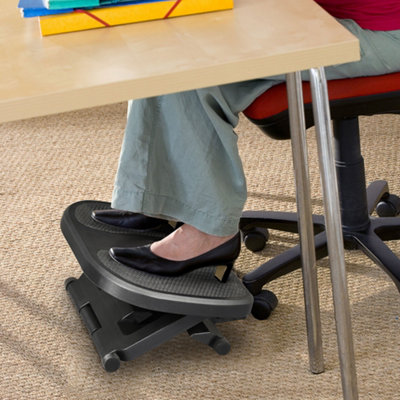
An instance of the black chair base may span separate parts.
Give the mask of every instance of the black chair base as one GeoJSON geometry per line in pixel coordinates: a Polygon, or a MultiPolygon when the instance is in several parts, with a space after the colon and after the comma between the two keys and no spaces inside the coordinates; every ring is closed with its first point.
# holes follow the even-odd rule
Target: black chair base
{"type": "MultiPolygon", "coordinates": [[[[334,120],[333,127],[335,142],[335,158],[338,181],[344,244],[346,249],[360,249],[390,276],[400,292],[400,260],[383,241],[400,239],[400,218],[394,216],[400,213],[400,201],[398,197],[390,194],[387,182],[382,180],[373,182],[366,190],[364,164],[361,152],[358,121],[357,116],[353,118],[334,120]],[[394,215],[391,217],[375,217],[371,216],[376,208],[379,214],[394,215]],[[383,213],[378,211],[383,208],[383,213]]],[[[297,220],[297,213],[254,211],[243,212],[240,224],[246,246],[254,251],[262,248],[262,240],[260,229],[274,229],[289,232],[298,233],[297,220]],[[251,240],[246,240],[249,235],[251,240]]],[[[300,244],[263,264],[243,278],[243,283],[254,296],[261,292],[264,285],[269,282],[296,269],[301,267],[300,244]]],[[[315,238],[316,259],[320,259],[328,255],[324,218],[314,214],[313,219],[315,238]]]]}
{"type": "MultiPolygon", "coordinates": [[[[345,248],[349,250],[356,249],[361,250],[390,276],[400,292],[400,260],[384,242],[386,240],[393,240],[400,239],[400,217],[386,217],[382,218],[370,216],[367,229],[360,231],[351,231],[344,227],[343,234],[345,248]]],[[[263,264],[253,271],[243,277],[243,283],[254,296],[260,293],[264,285],[276,279],[301,267],[300,245],[297,245],[263,264]]],[[[245,211],[242,216],[240,229],[245,233],[250,232],[255,228],[260,227],[271,229],[275,229],[288,232],[298,233],[297,218],[297,213],[287,213],[256,211],[245,211]]],[[[316,258],[320,259],[328,255],[326,235],[323,216],[313,215],[314,222],[316,258]]],[[[368,208],[371,213],[375,209],[376,205],[388,192],[386,181],[375,181],[367,188],[368,208]]]]}

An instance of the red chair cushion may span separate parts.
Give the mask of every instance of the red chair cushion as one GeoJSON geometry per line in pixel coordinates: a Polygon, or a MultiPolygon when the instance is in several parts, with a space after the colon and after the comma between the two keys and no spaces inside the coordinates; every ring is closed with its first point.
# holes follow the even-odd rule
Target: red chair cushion
{"type": "MultiPolygon", "coordinates": [[[[397,73],[375,76],[341,79],[328,81],[328,91],[330,100],[335,100],[368,96],[396,91],[400,91],[400,72],[397,73]]],[[[254,120],[261,120],[277,114],[287,109],[288,107],[286,88],[286,84],[282,83],[271,88],[257,98],[244,112],[246,116],[254,120]]],[[[303,96],[305,104],[311,103],[310,82],[303,82],[303,96]]]]}

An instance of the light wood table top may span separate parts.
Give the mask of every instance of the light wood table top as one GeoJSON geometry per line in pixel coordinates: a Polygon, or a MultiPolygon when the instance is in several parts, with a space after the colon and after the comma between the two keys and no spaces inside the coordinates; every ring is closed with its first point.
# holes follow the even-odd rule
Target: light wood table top
{"type": "Polygon", "coordinates": [[[0,40],[0,122],[15,120],[113,103],[130,99],[157,95],[289,72],[353,61],[359,58],[358,40],[348,32],[312,0],[236,0],[233,10],[121,26],[45,37],[41,37],[37,18],[24,19],[20,16],[16,1],[6,1],[2,6],[0,40]]]}

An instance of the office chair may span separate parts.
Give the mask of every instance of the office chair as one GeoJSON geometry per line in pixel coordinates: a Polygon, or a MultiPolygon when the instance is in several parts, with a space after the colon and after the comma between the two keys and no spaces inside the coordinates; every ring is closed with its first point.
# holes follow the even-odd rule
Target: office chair
{"type": "MultiPolygon", "coordinates": [[[[400,72],[386,75],[335,80],[328,82],[335,149],[335,156],[344,243],[345,249],[360,249],[386,272],[392,279],[400,292],[400,260],[383,241],[400,239],[400,218],[396,217],[400,212],[400,198],[389,192],[388,183],[382,180],[373,182],[366,188],[364,164],[360,147],[359,116],[392,113],[400,114],[400,72]],[[376,210],[378,217],[370,216],[376,210]]],[[[265,263],[243,277],[243,282],[254,297],[253,316],[259,319],[264,319],[268,317],[276,300],[271,296],[271,292],[262,289],[265,284],[301,266],[299,244],[265,263]]],[[[290,138],[286,86],[284,83],[273,87],[256,99],[244,112],[246,117],[272,138],[280,140],[290,138]]],[[[241,219],[240,226],[246,247],[253,251],[258,251],[263,248],[268,237],[268,228],[297,233],[297,214],[283,212],[245,211],[241,219]]],[[[316,255],[317,259],[327,256],[327,241],[323,216],[313,215],[316,255]]],[[[313,126],[313,120],[310,87],[309,82],[303,82],[306,128],[313,126]]]]}

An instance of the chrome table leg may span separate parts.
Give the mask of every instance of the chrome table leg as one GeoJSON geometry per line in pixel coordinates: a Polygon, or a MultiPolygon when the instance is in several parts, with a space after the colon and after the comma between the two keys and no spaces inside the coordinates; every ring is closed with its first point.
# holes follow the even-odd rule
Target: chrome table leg
{"type": "Polygon", "coordinates": [[[325,74],[323,68],[315,68],[310,70],[310,77],[313,105],[313,110],[317,139],[319,163],[320,168],[325,212],[325,219],[331,274],[334,308],[342,382],[343,396],[344,400],[358,400],[357,381],[351,323],[349,299],[348,295],[341,221],[338,191],[333,148],[333,138],[330,118],[329,101],[325,74]]]}
{"type": "Polygon", "coordinates": [[[293,163],[296,187],[296,195],[299,223],[302,268],[304,291],[310,370],[314,373],[320,373],[324,371],[320,314],[316,262],[312,216],[309,179],[305,130],[305,123],[302,90],[301,77],[299,72],[291,73],[286,75],[288,97],[293,163]]]}

